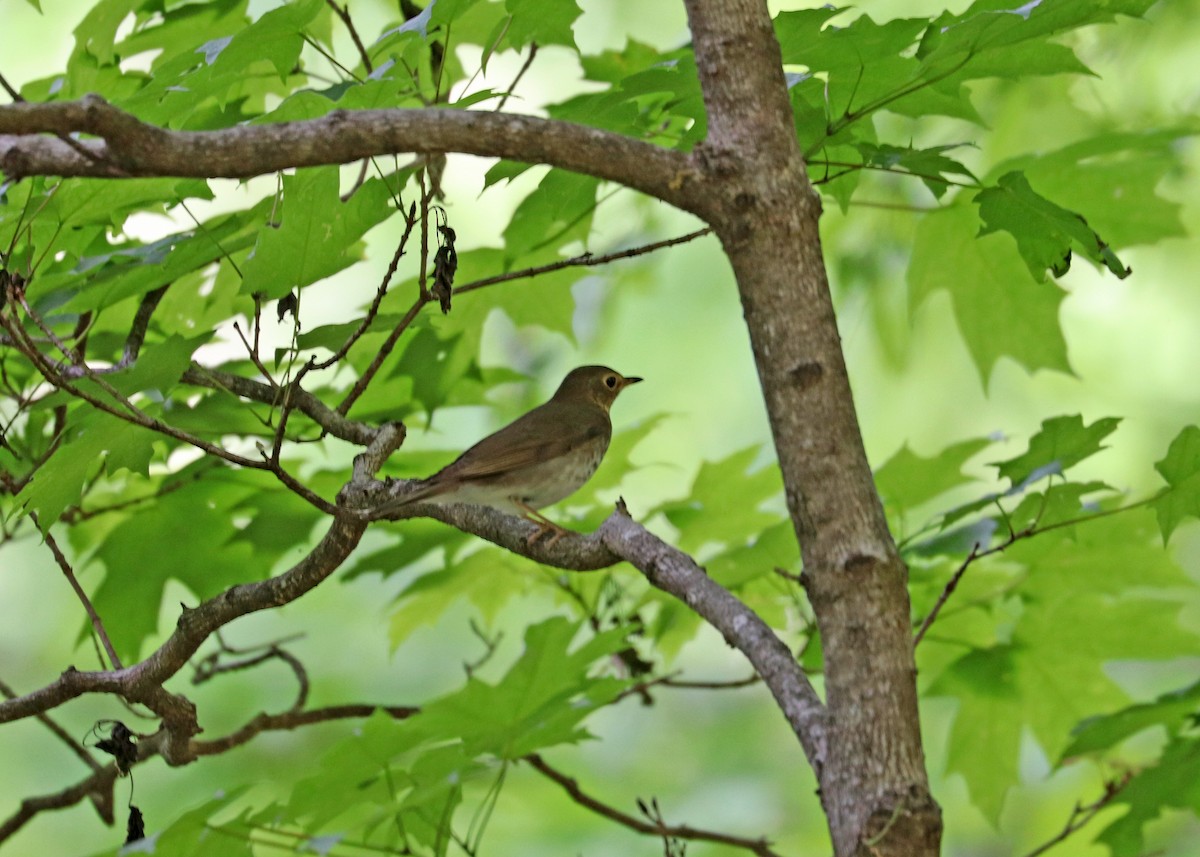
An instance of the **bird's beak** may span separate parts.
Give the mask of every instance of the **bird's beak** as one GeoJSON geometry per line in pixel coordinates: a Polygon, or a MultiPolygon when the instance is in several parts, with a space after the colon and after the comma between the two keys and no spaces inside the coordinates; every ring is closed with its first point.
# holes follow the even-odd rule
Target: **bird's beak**
{"type": "Polygon", "coordinates": [[[637,383],[642,382],[644,379],[640,377],[623,377],[623,387],[631,385],[637,383]]]}

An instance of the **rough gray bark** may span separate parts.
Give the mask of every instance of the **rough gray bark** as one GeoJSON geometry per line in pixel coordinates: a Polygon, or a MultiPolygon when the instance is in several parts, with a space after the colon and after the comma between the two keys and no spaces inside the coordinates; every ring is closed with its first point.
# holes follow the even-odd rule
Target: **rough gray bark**
{"type": "Polygon", "coordinates": [[[935,854],[940,842],[940,812],[929,793],[920,735],[906,570],[891,539],[863,447],[831,300],[818,229],[820,202],[810,184],[795,138],[779,50],[766,9],[758,0],[693,0],[686,4],[709,118],[709,134],[698,154],[711,187],[704,216],[721,239],[735,273],[784,480],[788,506],[802,551],[805,584],[820,631],[824,656],[829,729],[828,754],[817,774],[836,854],[935,854]]]}
{"type": "MultiPolygon", "coordinates": [[[[526,524],[486,510],[423,510],[542,562],[578,569],[629,559],[654,583],[688,602],[748,656],[773,692],[816,770],[836,855],[935,855],[940,845],[941,813],[929,793],[920,738],[906,573],[886,526],[861,441],[817,231],[820,209],[795,141],[778,49],[763,0],[685,0],[710,124],[708,138],[689,156],[590,128],[503,114],[431,109],[339,113],[314,121],[190,133],[154,129],[94,98],[72,103],[0,106],[0,168],[11,176],[36,174],[124,176],[249,176],[292,166],[342,162],[393,151],[461,151],[549,164],[617,181],[696,213],[715,228],[735,273],[786,488],[787,502],[804,559],[804,580],[822,637],[827,695],[824,705],[776,636],[686,557],[618,515],[590,539],[523,548],[526,524]],[[47,134],[81,132],[98,137],[73,146],[47,134]]],[[[34,694],[0,704],[0,721],[21,717],[84,692],[117,692],[147,704],[181,724],[162,754],[189,757],[188,712],[134,680],[183,660],[243,597],[256,610],[291,600],[333,570],[358,540],[378,491],[360,473],[346,491],[330,537],[293,574],[234,590],[183,616],[178,633],[150,659],[119,674],[73,674],[34,694]]],[[[307,398],[299,407],[330,432],[357,443],[371,443],[371,433],[307,398]]],[[[242,383],[235,391],[251,399],[271,392],[242,383]]],[[[204,373],[193,368],[184,381],[208,386],[204,373]]]]}

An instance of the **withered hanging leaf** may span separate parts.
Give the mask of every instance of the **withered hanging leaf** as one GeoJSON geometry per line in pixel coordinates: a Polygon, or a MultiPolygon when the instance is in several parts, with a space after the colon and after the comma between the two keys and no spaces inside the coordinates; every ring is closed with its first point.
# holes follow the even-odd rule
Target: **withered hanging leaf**
{"type": "Polygon", "coordinates": [[[128,774],[133,764],[137,759],[137,746],[133,739],[134,735],[131,730],[120,721],[110,721],[105,720],[97,722],[93,729],[94,734],[106,726],[110,727],[108,737],[99,740],[95,745],[96,749],[109,754],[113,756],[118,770],[122,775],[128,774]]]}
{"type": "Polygon", "coordinates": [[[434,258],[432,294],[439,300],[441,310],[444,314],[450,312],[453,282],[456,273],[458,261],[455,245],[456,235],[454,230],[447,226],[439,226],[438,230],[443,242],[437,251],[434,258]]]}
{"type": "Polygon", "coordinates": [[[298,308],[298,295],[294,290],[278,300],[277,305],[277,317],[279,322],[283,321],[286,315],[291,314],[295,319],[298,308]]]}
{"type": "Polygon", "coordinates": [[[129,807],[129,815],[127,825],[127,836],[124,844],[127,845],[145,838],[145,833],[144,818],[139,808],[131,804],[129,807]]]}

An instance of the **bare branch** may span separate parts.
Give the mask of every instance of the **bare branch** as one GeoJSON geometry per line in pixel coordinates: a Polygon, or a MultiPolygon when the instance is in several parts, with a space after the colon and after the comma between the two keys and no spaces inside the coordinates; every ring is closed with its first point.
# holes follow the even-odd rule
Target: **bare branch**
{"type": "MultiPolygon", "coordinates": [[[[303,711],[294,710],[279,714],[259,714],[239,729],[218,739],[192,742],[192,758],[216,755],[244,744],[263,732],[297,729],[312,724],[352,718],[365,718],[377,711],[385,711],[397,719],[405,719],[419,712],[420,708],[409,706],[388,706],[364,704],[348,704],[303,711]]],[[[38,813],[72,806],[87,798],[91,799],[103,821],[110,825],[114,822],[112,788],[118,773],[115,764],[99,766],[92,759],[93,773],[74,785],[52,794],[26,799],[16,813],[0,825],[0,845],[16,833],[38,813]]],[[[160,754],[160,733],[138,741],[138,755],[134,765],[160,754]]]]}
{"type": "Polygon", "coordinates": [[[0,825],[0,844],[16,833],[36,815],[47,810],[60,809],[75,805],[85,799],[90,799],[104,821],[111,825],[114,819],[112,787],[117,777],[116,765],[107,765],[100,771],[61,791],[47,795],[24,799],[17,811],[0,825]]]}
{"type": "Polygon", "coordinates": [[[286,641],[304,636],[300,634],[264,645],[245,648],[232,647],[225,642],[218,630],[214,633],[219,649],[203,657],[194,667],[192,685],[203,684],[220,675],[249,669],[272,660],[282,661],[290,668],[296,678],[298,687],[297,698],[290,710],[294,712],[302,709],[307,700],[310,688],[307,669],[297,657],[282,647],[286,641]],[[246,656],[231,660],[222,660],[223,655],[246,656]]]}
{"type": "Polygon", "coordinates": [[[304,711],[294,710],[278,714],[259,714],[245,725],[231,733],[218,739],[192,742],[196,757],[216,755],[246,743],[264,731],[292,730],[311,724],[351,718],[365,718],[380,710],[385,711],[396,719],[405,719],[420,713],[420,708],[413,706],[389,706],[362,704],[347,704],[304,711]]]}
{"type": "Polygon", "coordinates": [[[753,673],[745,678],[726,681],[696,681],[679,679],[673,674],[639,682],[627,688],[618,695],[618,699],[623,699],[629,696],[638,695],[644,699],[649,697],[648,691],[655,687],[663,687],[681,689],[725,690],[730,689],[740,689],[760,683],[762,679],[757,673],[753,673]]]}
{"type": "Polygon", "coordinates": [[[1089,823],[1103,809],[1110,804],[1131,781],[1133,777],[1132,772],[1127,772],[1121,778],[1104,782],[1104,791],[1100,798],[1090,804],[1084,805],[1077,803],[1064,826],[1056,835],[1027,853],[1023,857],[1038,857],[1064,841],[1070,836],[1089,823]]]}
{"type": "MultiPolygon", "coordinates": [[[[378,431],[375,427],[349,419],[328,406],[316,396],[302,389],[296,389],[293,394],[293,406],[320,426],[325,433],[360,446],[368,446],[378,437],[378,431]]],[[[278,390],[260,382],[217,369],[210,369],[194,363],[184,373],[181,380],[185,383],[208,388],[222,390],[241,397],[271,405],[277,405],[279,397],[278,390]]]]}
{"type": "MultiPolygon", "coordinates": [[[[337,515],[322,540],[300,561],[285,573],[264,581],[236,586],[192,609],[184,609],[171,636],[149,658],[132,667],[109,671],[87,672],[69,669],[51,684],[23,696],[0,703],[0,723],[41,713],[86,693],[111,693],[148,706],[163,718],[166,733],[162,754],[169,764],[184,764],[195,756],[189,742],[198,729],[192,704],[163,690],[162,684],[178,672],[211,634],[237,617],[293,602],[333,573],[357,545],[367,525],[359,516],[342,512],[337,515]]],[[[362,479],[365,473],[374,472],[399,443],[403,433],[394,426],[384,426],[369,449],[356,458],[356,479],[362,479]]]]}
{"type": "Polygon", "coordinates": [[[995,551],[980,552],[980,545],[976,543],[968,555],[963,561],[944,587],[933,607],[922,622],[913,639],[914,648],[919,644],[947,601],[955,590],[962,577],[972,562],[981,556],[995,551]]]}
{"type": "Polygon", "coordinates": [[[527,73],[536,57],[539,45],[535,42],[531,42],[530,47],[529,54],[506,91],[501,96],[495,108],[495,111],[501,111],[523,77],[527,73]]]}
{"type": "Polygon", "coordinates": [[[703,228],[686,234],[636,247],[597,256],[588,253],[556,262],[475,280],[454,288],[454,294],[458,295],[507,281],[532,277],[571,267],[603,265],[617,260],[635,257],[691,241],[712,233],[712,228],[703,228]]]}
{"type": "Polygon", "coordinates": [[[315,364],[315,369],[324,369],[341,360],[368,329],[374,320],[384,297],[386,296],[389,284],[397,269],[401,258],[405,255],[407,244],[416,221],[414,202],[405,216],[405,228],[393,256],[376,292],[375,296],[359,324],[337,351],[326,360],[315,364]]]}
{"type": "Polygon", "coordinates": [[[455,152],[546,164],[615,181],[689,210],[705,201],[693,182],[682,181],[695,173],[690,156],[610,132],[571,123],[505,113],[438,108],[335,111],[314,120],[258,125],[242,125],[214,131],[170,131],[147,124],[93,94],[76,101],[0,105],[0,169],[11,178],[40,175],[121,177],[156,176],[247,178],[295,167],[349,163],[365,157],[410,152],[424,154],[455,152]],[[83,133],[103,139],[79,144],[96,159],[87,158],[60,140],[41,135],[83,133]]]}
{"type": "MultiPolygon", "coordinates": [[[[234,320],[232,327],[237,334],[247,352],[248,356],[268,385],[274,388],[279,386],[274,378],[262,362],[259,354],[257,344],[259,326],[257,316],[254,325],[254,337],[256,341],[254,345],[247,339],[238,322],[234,320]]],[[[256,316],[258,315],[257,306],[256,302],[256,316]]]]}
{"type": "Polygon", "coordinates": [[[1157,495],[1122,506],[1059,521],[1039,527],[1038,523],[1044,511],[1048,493],[1042,496],[1042,505],[1032,523],[1020,530],[1014,530],[1002,506],[996,503],[1010,532],[1004,541],[983,550],[979,542],[975,544],[970,552],[947,582],[930,612],[921,623],[913,641],[914,648],[920,643],[948,600],[954,592],[969,566],[975,561],[1004,551],[1016,543],[1047,532],[1079,525],[1136,509],[1148,505],[1157,499],[1157,495]]]}
{"type": "Polygon", "coordinates": [[[18,321],[0,312],[0,323],[9,333],[17,347],[32,362],[48,383],[56,388],[85,401],[111,416],[172,437],[232,463],[255,469],[267,469],[264,464],[235,454],[149,416],[134,405],[122,394],[89,369],[85,373],[87,378],[93,381],[118,402],[120,408],[80,388],[62,374],[28,337],[18,321]]]}
{"type": "Polygon", "coordinates": [[[350,16],[348,3],[344,6],[340,6],[333,0],[327,0],[327,4],[344,23],[358,51],[365,70],[370,74],[374,69],[369,55],[350,16]]]}
{"type": "Polygon", "coordinates": [[[584,792],[575,779],[564,774],[544,761],[540,754],[532,753],[522,759],[533,768],[560,786],[574,802],[604,817],[639,833],[687,840],[712,842],[740,848],[762,857],[780,857],[765,839],[753,839],[700,829],[685,825],[670,825],[647,822],[604,803],[584,792]]]}
{"type": "MultiPolygon", "coordinates": [[[[94,772],[99,772],[103,767],[83,746],[52,718],[47,713],[42,713],[35,716],[41,722],[88,767],[94,772]]],[[[5,682],[0,680],[0,694],[7,699],[14,699],[18,694],[5,682]]]]}
{"type": "Polygon", "coordinates": [[[169,286],[165,285],[146,293],[140,302],[128,335],[120,363],[127,367],[137,359],[144,341],[147,328],[154,312],[169,286]]]}
{"type": "MultiPolygon", "coordinates": [[[[610,567],[623,559],[638,568],[651,584],[681,600],[723,634],[727,642],[743,653],[770,689],[819,776],[826,757],[827,712],[809,681],[785,644],[755,612],[712,579],[692,558],[658,538],[628,516],[622,501],[596,532],[588,535],[569,533],[552,543],[542,539],[529,544],[529,537],[540,528],[535,523],[485,507],[462,505],[438,506],[416,503],[383,513],[389,518],[432,517],[546,565],[577,571],[587,571],[610,567]]],[[[381,483],[355,479],[343,491],[339,501],[367,517],[376,516],[388,500],[404,495],[408,482],[381,483]]]]}
{"type": "MultiPolygon", "coordinates": [[[[73,568],[48,528],[42,532],[45,542],[72,589],[84,608],[91,622],[93,630],[101,642],[113,668],[118,669],[122,668],[122,663],[111,642],[101,619],[76,577],[73,568]]],[[[31,517],[35,525],[42,529],[36,513],[31,513],[31,517]]]]}
{"type": "Polygon", "coordinates": [[[361,396],[395,346],[401,336],[416,318],[422,308],[431,300],[431,296],[422,289],[423,292],[413,304],[380,346],[378,351],[368,366],[356,380],[351,389],[338,405],[335,412],[344,417],[352,406],[361,396]]]}
{"type": "Polygon", "coordinates": [[[679,598],[723,635],[726,641],[744,654],[770,690],[799,740],[819,778],[826,760],[827,712],[809,681],[788,648],[755,612],[716,582],[686,554],[662,541],[628,516],[622,503],[597,532],[609,549],[639,569],[651,584],[679,598]]]}

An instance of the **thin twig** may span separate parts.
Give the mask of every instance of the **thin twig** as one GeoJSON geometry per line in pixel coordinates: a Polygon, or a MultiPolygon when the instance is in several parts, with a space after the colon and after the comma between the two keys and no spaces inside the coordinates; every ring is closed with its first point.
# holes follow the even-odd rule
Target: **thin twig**
{"type": "Polygon", "coordinates": [[[320,497],[298,481],[279,465],[240,456],[151,416],[135,406],[130,400],[97,375],[86,363],[76,364],[84,368],[86,377],[94,382],[125,407],[123,410],[74,385],[63,376],[28,338],[20,323],[0,312],[0,323],[19,344],[17,349],[28,357],[51,385],[87,402],[102,411],[114,417],[175,439],[230,462],[251,469],[269,471],[287,487],[307,502],[326,514],[336,514],[336,506],[320,497]]]}
{"type": "Polygon", "coordinates": [[[371,163],[371,158],[363,158],[360,162],[360,167],[359,172],[355,180],[348,189],[339,196],[340,202],[345,203],[362,187],[366,179],[368,170],[371,163]]]}
{"type": "MultiPolygon", "coordinates": [[[[622,259],[635,257],[690,241],[711,233],[711,228],[704,228],[687,234],[641,246],[598,256],[587,253],[566,260],[476,280],[454,288],[453,293],[457,295],[508,281],[532,277],[570,267],[595,266],[622,259]]],[[[405,330],[409,327],[421,310],[432,298],[424,288],[422,279],[422,292],[382,345],[370,364],[355,383],[351,390],[337,407],[337,413],[344,416],[363,393],[405,330]]]]}
{"type": "Polygon", "coordinates": [[[306,34],[301,33],[301,37],[306,43],[320,54],[336,68],[341,71],[357,83],[363,83],[362,79],[351,70],[347,68],[327,51],[317,42],[306,34]]]}
{"type": "Polygon", "coordinates": [[[287,664],[296,678],[298,686],[297,698],[290,710],[294,712],[303,709],[308,697],[310,686],[307,670],[299,659],[282,647],[287,642],[302,638],[304,634],[297,634],[263,645],[245,648],[239,648],[227,645],[218,629],[214,635],[218,644],[218,650],[206,656],[194,665],[192,685],[200,685],[219,675],[245,670],[271,660],[279,660],[287,664]],[[248,655],[237,660],[221,662],[222,655],[248,655]]]}
{"type": "Polygon", "coordinates": [[[672,837],[680,839],[713,842],[744,849],[762,857],[780,857],[765,839],[753,839],[694,828],[686,825],[668,825],[660,823],[649,823],[608,805],[585,793],[575,779],[564,774],[548,764],[539,754],[533,753],[522,758],[534,769],[559,785],[575,802],[592,811],[639,833],[662,837],[672,837]]]}
{"type": "Polygon", "coordinates": [[[715,690],[738,689],[758,684],[763,680],[756,673],[744,678],[726,681],[694,681],[678,679],[672,674],[648,680],[639,682],[623,690],[617,697],[615,701],[620,701],[627,697],[635,695],[642,695],[653,687],[665,687],[679,689],[698,689],[715,690]]]}
{"type": "Polygon", "coordinates": [[[951,596],[971,563],[978,558],[996,552],[996,550],[980,551],[980,543],[975,543],[969,554],[963,561],[944,587],[933,607],[921,624],[913,639],[914,648],[921,642],[929,628],[936,619],[942,608],[951,596]]]}
{"type": "Polygon", "coordinates": [[[532,277],[566,268],[582,266],[596,266],[622,259],[631,258],[691,241],[711,233],[713,229],[706,227],[686,234],[640,246],[597,256],[590,253],[586,253],[567,259],[556,262],[483,278],[455,287],[454,294],[458,295],[507,281],[532,277]]]}
{"type": "Polygon", "coordinates": [[[1002,507],[1001,512],[1009,531],[1008,537],[1001,543],[982,550],[980,543],[975,543],[971,551],[944,587],[931,611],[920,624],[919,629],[914,636],[914,648],[919,644],[949,598],[953,593],[970,564],[979,559],[1004,551],[1017,542],[1054,530],[1080,525],[1145,506],[1154,501],[1158,497],[1152,497],[1123,506],[1053,523],[1039,528],[1036,523],[1045,509],[1045,496],[1043,503],[1034,523],[1018,531],[1013,529],[1002,507]]]}
{"type": "Polygon", "coordinates": [[[1093,820],[1096,815],[1116,798],[1121,791],[1129,784],[1133,777],[1133,772],[1127,772],[1120,779],[1105,781],[1103,794],[1095,801],[1085,806],[1077,803],[1060,832],[1034,849],[1026,853],[1023,857],[1038,857],[1065,840],[1093,820]]]}
{"type": "Polygon", "coordinates": [[[405,719],[419,714],[420,708],[412,706],[392,706],[361,704],[346,704],[304,711],[290,711],[278,714],[260,714],[235,731],[217,739],[192,741],[192,747],[197,757],[217,755],[244,744],[264,731],[292,730],[308,725],[344,719],[369,717],[377,711],[383,711],[396,719],[405,719]]]}
{"type": "Polygon", "coordinates": [[[23,97],[19,93],[6,79],[3,74],[0,74],[0,87],[2,87],[13,101],[22,101],[23,97]]]}
{"type": "Polygon", "coordinates": [[[189,476],[173,481],[164,482],[152,493],[103,506],[96,507],[84,510],[81,505],[69,506],[58,516],[62,522],[72,524],[131,508],[142,504],[156,501],[201,479],[211,470],[219,466],[217,461],[208,461],[204,467],[197,467],[189,476]]]}
{"type": "Polygon", "coordinates": [[[335,409],[339,415],[345,416],[353,405],[364,392],[385,360],[394,348],[400,337],[416,318],[423,306],[432,300],[427,293],[417,299],[381,345],[372,361],[359,377],[349,392],[335,409]]]}
{"type": "Polygon", "coordinates": [[[410,208],[406,216],[406,226],[389,265],[377,289],[374,299],[357,327],[333,355],[324,361],[315,364],[315,369],[325,369],[343,359],[350,349],[370,327],[376,316],[383,299],[386,295],[389,284],[397,269],[400,260],[405,254],[407,244],[415,224],[415,202],[410,208]]]}
{"type": "MultiPolygon", "coordinates": [[[[91,621],[92,627],[104,648],[114,669],[122,669],[123,665],[111,642],[100,617],[76,578],[73,568],[60,548],[56,540],[48,528],[42,531],[45,542],[53,554],[54,558],[85,610],[91,621]]],[[[36,511],[29,514],[35,525],[42,529],[36,511]]]]}
{"type": "MultiPolygon", "coordinates": [[[[132,413],[117,407],[81,389],[62,376],[23,331],[19,323],[0,313],[0,325],[6,329],[17,343],[18,350],[32,361],[44,378],[54,387],[87,402],[96,408],[116,418],[169,436],[237,465],[257,469],[267,469],[264,464],[231,452],[151,417],[130,404],[132,413]]],[[[110,389],[94,371],[87,371],[86,377],[110,389]]],[[[118,393],[119,398],[128,403],[127,399],[118,393]]]]}
{"type": "Polygon", "coordinates": [[[140,302],[128,334],[120,362],[124,366],[130,366],[137,358],[144,341],[148,326],[154,312],[168,288],[169,284],[150,291],[145,294],[140,302]]]}
{"type": "MultiPolygon", "coordinates": [[[[35,717],[41,722],[57,737],[86,765],[95,773],[100,771],[103,766],[72,736],[46,712],[39,712],[35,717]]],[[[18,694],[5,682],[0,679],[0,692],[5,698],[10,699],[16,698],[18,694]]]]}
{"type": "MultiPolygon", "coordinates": [[[[217,755],[244,744],[262,732],[292,730],[312,724],[368,717],[378,711],[384,711],[396,719],[404,719],[419,713],[419,708],[408,706],[388,706],[364,704],[350,704],[324,707],[307,711],[291,711],[275,715],[259,714],[239,729],[218,739],[192,742],[195,757],[217,755]]],[[[112,823],[111,789],[117,775],[115,764],[108,764],[97,769],[83,780],[56,793],[25,799],[18,810],[0,824],[0,846],[40,812],[68,808],[90,797],[107,823],[112,823]]],[[[160,734],[139,742],[139,756],[133,764],[140,764],[158,753],[160,734]]]]}
{"type": "Polygon", "coordinates": [[[420,238],[420,257],[418,283],[418,293],[421,300],[428,301],[430,296],[426,285],[428,257],[428,230],[429,202],[433,194],[427,189],[426,182],[428,167],[426,163],[426,167],[417,172],[420,190],[420,223],[421,227],[420,238]]]}
{"type": "Polygon", "coordinates": [[[508,88],[501,96],[494,110],[501,111],[523,77],[531,66],[536,56],[538,49],[538,44],[531,41],[529,54],[508,88]]]}
{"type": "Polygon", "coordinates": [[[349,13],[349,5],[340,6],[333,0],[326,0],[327,4],[344,23],[358,51],[364,67],[369,74],[374,71],[372,62],[349,13]]]}
{"type": "Polygon", "coordinates": [[[0,844],[4,842],[15,834],[39,813],[50,810],[67,808],[90,798],[104,821],[109,824],[113,824],[113,809],[112,786],[117,777],[116,764],[109,764],[96,773],[89,776],[74,785],[51,794],[23,799],[18,809],[0,824],[0,844]]]}
{"type": "MultiPolygon", "coordinates": [[[[251,361],[259,371],[262,376],[271,387],[279,387],[278,383],[273,377],[262,362],[256,346],[252,346],[242,330],[238,322],[234,321],[232,326],[243,344],[251,361]]],[[[256,317],[254,328],[255,338],[257,340],[257,334],[258,326],[256,317]]]]}
{"type": "Polygon", "coordinates": [[[814,179],[812,183],[816,185],[826,184],[849,173],[861,170],[866,170],[882,172],[900,176],[916,177],[925,181],[938,182],[951,186],[977,190],[984,186],[978,181],[966,182],[948,178],[941,174],[928,174],[909,169],[898,169],[885,164],[875,164],[833,161],[826,159],[813,162],[828,167],[832,166],[844,169],[843,171],[823,179],[814,179]]]}

